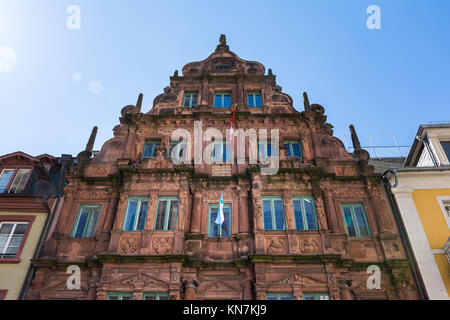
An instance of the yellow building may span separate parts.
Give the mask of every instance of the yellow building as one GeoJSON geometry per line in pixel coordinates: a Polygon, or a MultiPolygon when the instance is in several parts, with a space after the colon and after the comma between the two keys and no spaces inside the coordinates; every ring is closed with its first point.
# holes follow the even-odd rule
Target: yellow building
{"type": "Polygon", "coordinates": [[[43,244],[48,237],[53,215],[61,207],[62,201],[60,197],[63,186],[63,175],[65,166],[60,163],[56,158],[46,155],[33,157],[21,152],[11,154],[0,157],[0,300],[14,300],[23,299],[30,284],[34,270],[30,260],[36,257],[43,244]]]}
{"type": "Polygon", "coordinates": [[[440,125],[423,125],[419,127],[418,133],[403,168],[395,170],[396,181],[391,180],[392,189],[404,224],[424,287],[429,299],[443,299],[448,300],[450,296],[450,259],[448,249],[450,233],[450,124],[442,124],[440,125]]]}

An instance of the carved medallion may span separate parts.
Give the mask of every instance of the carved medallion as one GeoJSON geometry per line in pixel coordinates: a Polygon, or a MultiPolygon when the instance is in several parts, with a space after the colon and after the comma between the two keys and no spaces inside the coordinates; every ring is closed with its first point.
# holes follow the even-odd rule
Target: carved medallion
{"type": "Polygon", "coordinates": [[[157,238],[159,239],[154,239],[152,243],[153,245],[153,249],[156,254],[167,254],[171,253],[172,250],[173,240],[172,238],[157,238]]]}

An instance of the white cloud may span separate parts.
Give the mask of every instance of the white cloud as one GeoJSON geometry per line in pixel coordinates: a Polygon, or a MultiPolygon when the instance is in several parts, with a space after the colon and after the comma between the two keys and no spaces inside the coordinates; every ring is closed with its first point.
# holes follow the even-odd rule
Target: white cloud
{"type": "Polygon", "coordinates": [[[0,72],[11,72],[16,65],[17,61],[17,58],[15,53],[14,50],[5,46],[1,46],[0,49],[0,72]]]}
{"type": "Polygon", "coordinates": [[[91,80],[89,83],[89,89],[93,94],[97,94],[101,93],[103,89],[103,85],[101,81],[97,80],[91,80]]]}

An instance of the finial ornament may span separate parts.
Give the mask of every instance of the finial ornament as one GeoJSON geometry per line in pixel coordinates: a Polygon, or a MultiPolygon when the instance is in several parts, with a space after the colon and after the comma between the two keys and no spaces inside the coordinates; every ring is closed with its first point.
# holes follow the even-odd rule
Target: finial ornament
{"type": "Polygon", "coordinates": [[[273,72],[271,68],[269,68],[268,73],[269,76],[273,76],[273,72]]]}
{"type": "Polygon", "coordinates": [[[303,93],[304,105],[305,111],[311,110],[311,107],[308,96],[306,92],[303,93]]]}
{"type": "Polygon", "coordinates": [[[137,103],[136,105],[138,114],[139,112],[140,114],[142,105],[143,99],[143,95],[141,92],[138,97],[137,103]]]}
{"type": "Polygon", "coordinates": [[[353,125],[350,125],[351,137],[354,149],[355,150],[361,150],[361,147],[360,142],[355,129],[353,125]]]}
{"type": "Polygon", "coordinates": [[[225,46],[226,44],[226,35],[222,34],[221,33],[219,41],[222,46],[225,46]]]}
{"type": "Polygon", "coordinates": [[[94,145],[96,137],[98,131],[98,127],[96,125],[92,130],[90,137],[86,146],[86,147],[85,151],[92,152],[94,145]]]}
{"type": "Polygon", "coordinates": [[[90,137],[86,146],[85,150],[79,153],[77,157],[79,161],[83,160],[87,160],[91,158],[94,145],[98,129],[99,128],[95,126],[92,130],[90,137]]]}
{"type": "Polygon", "coordinates": [[[216,51],[229,51],[229,46],[227,45],[226,36],[227,35],[221,34],[219,40],[220,43],[219,44],[216,49],[216,51]]]}

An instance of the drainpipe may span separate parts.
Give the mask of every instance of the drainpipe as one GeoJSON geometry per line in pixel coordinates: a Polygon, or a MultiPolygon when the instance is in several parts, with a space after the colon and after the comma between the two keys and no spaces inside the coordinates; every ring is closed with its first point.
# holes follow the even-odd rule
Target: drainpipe
{"type": "Polygon", "coordinates": [[[382,177],[394,215],[394,217],[399,228],[399,232],[401,240],[405,249],[406,255],[409,262],[414,280],[420,296],[421,300],[429,300],[422,278],[418,269],[417,264],[404,224],[403,220],[399,212],[400,212],[398,205],[396,201],[393,196],[392,189],[393,188],[397,187],[398,183],[397,170],[395,169],[389,169],[383,173],[382,177]],[[395,181],[394,187],[390,185],[390,180],[393,174],[395,181]]]}
{"type": "MultiPolygon", "coordinates": [[[[64,181],[64,175],[66,171],[67,166],[72,163],[72,156],[70,156],[70,160],[63,155],[62,165],[61,170],[60,179],[57,186],[57,200],[52,209],[48,207],[48,214],[44,225],[44,229],[40,236],[37,246],[33,255],[33,259],[37,258],[41,255],[49,230],[54,218],[55,212],[58,208],[62,197],[63,197],[64,181]]],[[[26,300],[26,297],[36,270],[36,267],[30,264],[23,286],[22,286],[18,300],[26,300]]]]}

